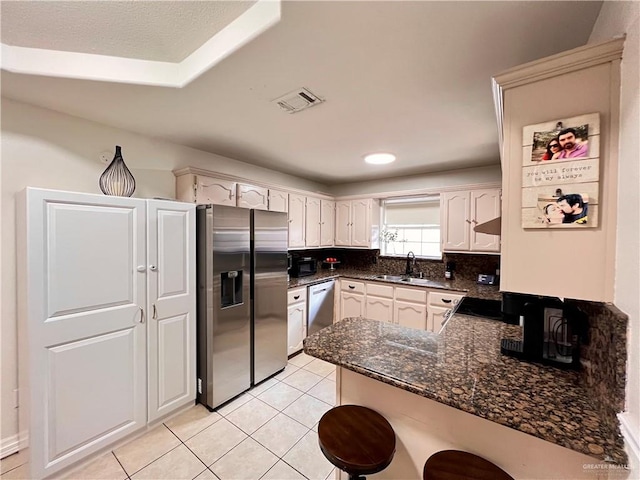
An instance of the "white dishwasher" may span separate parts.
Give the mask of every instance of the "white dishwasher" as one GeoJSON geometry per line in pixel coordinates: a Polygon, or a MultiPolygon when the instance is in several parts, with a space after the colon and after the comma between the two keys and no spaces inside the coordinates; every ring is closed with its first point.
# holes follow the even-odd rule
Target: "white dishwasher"
{"type": "Polygon", "coordinates": [[[333,279],[314,285],[308,287],[307,335],[310,335],[324,328],[333,324],[334,306],[334,294],[335,282],[333,279]]]}

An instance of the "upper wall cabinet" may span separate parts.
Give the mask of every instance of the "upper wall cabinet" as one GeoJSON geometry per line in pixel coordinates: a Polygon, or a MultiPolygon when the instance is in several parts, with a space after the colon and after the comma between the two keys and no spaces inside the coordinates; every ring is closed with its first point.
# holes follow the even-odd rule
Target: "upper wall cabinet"
{"type": "Polygon", "coordinates": [[[308,247],[319,247],[321,242],[320,241],[321,211],[321,200],[318,198],[310,197],[306,197],[305,244],[308,247]]]}
{"type": "Polygon", "coordinates": [[[181,201],[200,204],[215,204],[236,206],[237,200],[237,182],[216,177],[187,173],[182,175],[178,175],[176,179],[176,198],[181,201]]]}
{"type": "MultiPolygon", "coordinates": [[[[502,223],[501,290],[505,291],[606,302],[614,301],[615,255],[617,218],[618,146],[620,111],[620,65],[624,39],[617,39],[601,44],[592,44],[514,68],[494,78],[494,92],[501,125],[503,214],[502,223]],[[553,130],[557,122],[563,122],[568,128],[567,119],[593,113],[600,114],[599,146],[594,153],[598,156],[600,185],[596,192],[599,221],[597,227],[586,225],[562,228],[552,225],[542,228],[522,228],[523,206],[523,191],[523,166],[531,164],[532,131],[525,139],[523,127],[548,122],[553,130]]],[[[581,193],[587,184],[572,179],[561,187],[566,193],[581,193]]],[[[568,163],[545,162],[548,167],[571,167],[568,163]]],[[[557,185],[549,185],[539,194],[545,194],[557,185]]],[[[533,196],[535,208],[538,196],[533,196]]]]}
{"type": "Polygon", "coordinates": [[[280,190],[270,188],[268,194],[268,209],[271,211],[288,212],[288,202],[289,196],[288,192],[280,190]]]}
{"type": "Polygon", "coordinates": [[[262,210],[268,210],[268,200],[269,192],[267,188],[241,183],[237,183],[237,206],[239,207],[262,210]]]}
{"type": "Polygon", "coordinates": [[[462,252],[487,252],[491,253],[500,251],[500,236],[474,232],[475,226],[499,217],[501,213],[500,189],[484,189],[478,190],[451,192],[446,192],[441,195],[441,235],[443,251],[462,252]]]}
{"type": "Polygon", "coordinates": [[[335,217],[335,201],[321,199],[320,226],[320,246],[325,247],[334,245],[335,217]]]}
{"type": "Polygon", "coordinates": [[[305,247],[305,224],[306,202],[306,197],[301,195],[289,194],[288,218],[289,226],[289,248],[296,248],[305,247]]]}
{"type": "Polygon", "coordinates": [[[379,244],[379,224],[380,216],[379,201],[371,199],[361,199],[357,200],[336,201],[335,242],[335,246],[348,246],[368,248],[378,248],[379,244]]]}

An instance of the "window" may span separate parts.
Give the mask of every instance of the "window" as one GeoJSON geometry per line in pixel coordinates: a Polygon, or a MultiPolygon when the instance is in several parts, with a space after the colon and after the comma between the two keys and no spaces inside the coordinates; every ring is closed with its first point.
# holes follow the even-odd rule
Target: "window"
{"type": "Polygon", "coordinates": [[[396,198],[383,201],[382,210],[381,255],[406,256],[410,250],[418,257],[440,259],[442,255],[440,247],[440,203],[438,194],[433,196],[414,198],[396,198]]]}

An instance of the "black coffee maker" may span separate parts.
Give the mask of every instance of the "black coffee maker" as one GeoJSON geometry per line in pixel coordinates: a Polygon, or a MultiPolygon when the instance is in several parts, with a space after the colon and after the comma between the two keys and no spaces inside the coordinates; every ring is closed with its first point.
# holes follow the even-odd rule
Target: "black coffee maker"
{"type": "Polygon", "coordinates": [[[504,293],[502,305],[504,322],[523,325],[523,335],[522,340],[503,339],[501,343],[501,353],[525,360],[534,361],[563,368],[579,368],[579,346],[581,334],[586,326],[586,316],[574,307],[567,305],[557,298],[541,297],[509,293],[504,293]]]}

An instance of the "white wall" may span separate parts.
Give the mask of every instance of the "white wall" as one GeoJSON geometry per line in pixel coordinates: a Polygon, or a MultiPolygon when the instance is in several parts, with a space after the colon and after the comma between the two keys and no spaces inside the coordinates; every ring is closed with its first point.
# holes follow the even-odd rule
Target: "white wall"
{"type": "MultiPolygon", "coordinates": [[[[617,249],[614,304],[629,316],[627,375],[626,412],[623,416],[623,423],[628,427],[627,446],[640,442],[640,234],[640,146],[639,142],[640,122],[640,93],[639,89],[640,69],[640,2],[628,2],[605,1],[588,42],[595,43],[607,40],[626,33],[621,70],[621,93],[619,157],[617,249]]],[[[638,450],[635,453],[637,462],[638,450]]]]}
{"type": "Polygon", "coordinates": [[[490,183],[501,183],[501,173],[499,159],[496,159],[496,166],[489,166],[454,170],[418,175],[400,177],[337,185],[330,188],[329,193],[336,196],[349,195],[374,195],[387,193],[425,189],[437,189],[443,187],[473,184],[490,183]]]}
{"type": "Polygon", "coordinates": [[[174,177],[170,170],[187,166],[199,167],[227,174],[310,191],[326,191],[326,186],[295,177],[230,159],[128,132],[70,116],[2,98],[2,137],[1,150],[2,166],[1,189],[2,226],[0,246],[2,267],[1,288],[1,363],[0,402],[1,420],[0,433],[2,441],[0,447],[3,451],[16,441],[17,427],[17,412],[14,407],[14,390],[17,386],[16,280],[15,243],[15,193],[29,186],[94,193],[99,193],[98,178],[105,167],[97,158],[102,151],[114,152],[115,144],[121,145],[124,158],[136,179],[137,187],[134,196],[145,198],[158,196],[174,198],[174,177]]]}

